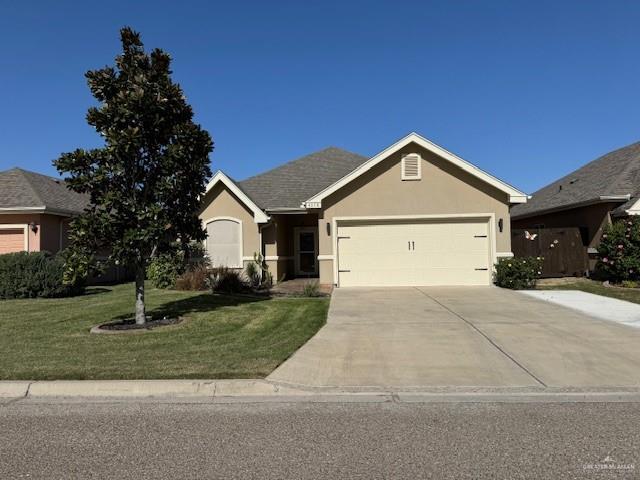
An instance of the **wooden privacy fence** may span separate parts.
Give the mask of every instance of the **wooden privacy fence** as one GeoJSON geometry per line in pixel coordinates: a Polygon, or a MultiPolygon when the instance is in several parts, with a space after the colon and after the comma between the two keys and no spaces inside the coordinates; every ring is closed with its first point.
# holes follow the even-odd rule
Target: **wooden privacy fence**
{"type": "Polygon", "coordinates": [[[516,257],[537,256],[544,257],[542,277],[546,278],[553,277],[576,276],[583,276],[588,269],[588,253],[579,228],[575,227],[561,228],[512,229],[512,251],[516,257]],[[526,231],[531,235],[536,235],[533,240],[526,238],[526,231]]]}

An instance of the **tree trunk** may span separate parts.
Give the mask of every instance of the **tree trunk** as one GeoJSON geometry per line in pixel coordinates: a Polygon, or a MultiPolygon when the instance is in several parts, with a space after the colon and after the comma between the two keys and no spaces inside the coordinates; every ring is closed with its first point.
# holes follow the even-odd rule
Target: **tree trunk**
{"type": "Polygon", "coordinates": [[[135,284],[136,294],[136,305],[135,320],[136,324],[141,325],[145,324],[146,320],[145,302],[144,298],[145,290],[144,282],[145,278],[145,270],[143,266],[139,265],[136,268],[135,284]]]}

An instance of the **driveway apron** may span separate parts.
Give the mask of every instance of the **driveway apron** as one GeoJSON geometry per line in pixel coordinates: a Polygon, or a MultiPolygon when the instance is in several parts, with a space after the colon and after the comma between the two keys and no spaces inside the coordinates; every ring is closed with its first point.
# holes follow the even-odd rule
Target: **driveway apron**
{"type": "Polygon", "coordinates": [[[420,287],[414,288],[342,288],[334,290],[326,326],[267,378],[272,381],[317,387],[535,387],[640,386],[640,330],[595,319],[575,311],[512,292],[493,287],[420,287]]]}
{"type": "Polygon", "coordinates": [[[326,325],[304,346],[269,376],[269,380],[313,386],[371,387],[412,387],[430,385],[481,386],[508,385],[529,386],[538,384],[533,378],[459,317],[416,288],[352,289],[341,288],[334,291],[326,325]]]}

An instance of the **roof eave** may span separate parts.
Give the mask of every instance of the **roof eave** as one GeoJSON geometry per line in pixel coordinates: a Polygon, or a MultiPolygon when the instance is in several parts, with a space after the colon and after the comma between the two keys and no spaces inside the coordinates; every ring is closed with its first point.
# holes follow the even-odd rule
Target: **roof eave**
{"type": "Polygon", "coordinates": [[[269,216],[249,197],[238,186],[234,181],[220,170],[218,170],[214,175],[206,186],[205,195],[218,183],[222,183],[248,208],[252,211],[255,223],[267,223],[269,220],[269,216]]]}
{"type": "Polygon", "coordinates": [[[306,213],[308,209],[304,206],[300,207],[283,207],[265,208],[266,213],[281,214],[293,214],[306,213]]]}
{"type": "Polygon", "coordinates": [[[624,203],[630,199],[630,195],[626,194],[624,195],[601,195],[592,199],[587,200],[550,208],[537,210],[532,212],[528,212],[521,215],[512,215],[511,220],[519,220],[560,211],[574,209],[601,203],[619,202],[624,203]]]}
{"type": "MultiPolygon", "coordinates": [[[[640,215],[640,199],[638,199],[628,208],[620,212],[614,212],[614,216],[618,217],[623,216],[631,216],[640,215]]],[[[622,207],[618,207],[619,210],[622,207]]]]}
{"type": "Polygon", "coordinates": [[[31,207],[23,207],[18,206],[14,207],[4,207],[0,208],[0,214],[47,214],[59,216],[69,217],[78,215],[83,212],[69,210],[48,208],[43,206],[31,207]]]}

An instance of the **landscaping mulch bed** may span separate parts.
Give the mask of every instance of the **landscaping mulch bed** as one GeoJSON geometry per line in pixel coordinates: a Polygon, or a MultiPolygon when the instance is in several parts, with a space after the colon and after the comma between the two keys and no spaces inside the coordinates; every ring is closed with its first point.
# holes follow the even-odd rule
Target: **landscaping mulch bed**
{"type": "Polygon", "coordinates": [[[164,318],[152,320],[147,320],[146,324],[140,325],[135,323],[135,319],[131,318],[99,325],[92,328],[90,333],[117,333],[140,332],[166,326],[175,325],[182,322],[183,318],[180,317],[176,318],[164,318]]]}

